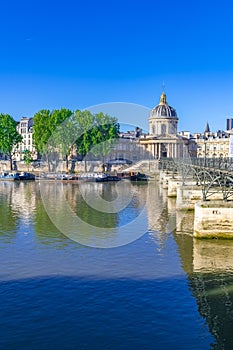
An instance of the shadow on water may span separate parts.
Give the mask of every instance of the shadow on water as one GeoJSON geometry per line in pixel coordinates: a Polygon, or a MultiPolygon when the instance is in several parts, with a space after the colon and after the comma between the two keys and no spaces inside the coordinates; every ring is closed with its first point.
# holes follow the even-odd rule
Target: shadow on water
{"type": "Polygon", "coordinates": [[[52,277],[50,278],[35,278],[23,280],[10,281],[1,283],[0,294],[1,305],[0,316],[0,327],[1,331],[0,344],[1,348],[6,350],[11,349],[72,349],[175,349],[178,344],[180,349],[207,349],[209,339],[201,339],[198,332],[192,333],[186,330],[192,325],[192,317],[183,314],[183,306],[173,302],[173,290],[182,293],[182,280],[176,279],[138,280],[120,280],[110,279],[104,280],[86,279],[70,277],[52,277]],[[165,290],[167,303],[163,302],[165,290]]]}

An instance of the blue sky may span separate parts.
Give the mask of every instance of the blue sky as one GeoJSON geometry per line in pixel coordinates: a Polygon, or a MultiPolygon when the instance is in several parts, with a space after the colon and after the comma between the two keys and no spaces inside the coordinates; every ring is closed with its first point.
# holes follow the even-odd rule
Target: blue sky
{"type": "MultiPolygon", "coordinates": [[[[233,53],[232,36],[233,4],[230,0],[214,1],[197,0],[193,1],[173,0],[162,1],[152,0],[68,0],[64,1],[44,0],[1,1],[0,8],[1,17],[0,26],[0,82],[1,86],[0,101],[0,113],[10,113],[17,121],[23,116],[32,117],[39,109],[69,108],[73,110],[86,108],[90,106],[115,102],[120,102],[141,105],[151,109],[158,103],[164,80],[168,103],[176,109],[179,117],[179,130],[203,131],[208,120],[211,130],[225,129],[227,117],[233,116],[233,53]]],[[[127,122],[147,128],[148,122],[148,113],[131,114],[127,108],[125,114],[116,115],[120,122],[127,122]]]]}

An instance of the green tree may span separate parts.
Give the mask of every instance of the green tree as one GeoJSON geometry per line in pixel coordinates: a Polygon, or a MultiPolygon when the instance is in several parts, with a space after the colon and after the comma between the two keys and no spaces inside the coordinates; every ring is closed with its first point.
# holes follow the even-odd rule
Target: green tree
{"type": "Polygon", "coordinates": [[[48,110],[40,110],[34,115],[33,120],[33,140],[35,147],[40,154],[43,155],[47,153],[48,152],[47,143],[51,134],[51,112],[48,110]]]}
{"type": "Polygon", "coordinates": [[[49,140],[50,145],[54,147],[66,162],[66,172],[70,171],[68,170],[68,156],[70,155],[73,146],[75,142],[75,136],[77,132],[77,125],[74,120],[73,112],[69,110],[65,109],[60,109],[62,110],[57,110],[53,111],[52,115],[51,115],[54,125],[58,125],[57,126],[49,140]]]}
{"type": "Polygon", "coordinates": [[[33,162],[33,158],[31,152],[29,150],[25,150],[24,152],[23,150],[24,155],[24,159],[23,157],[24,162],[28,167],[28,172],[29,170],[29,165],[33,162]]]}
{"type": "Polygon", "coordinates": [[[101,156],[104,164],[106,154],[110,153],[119,137],[119,124],[116,118],[112,117],[107,114],[101,113],[96,114],[94,119],[95,123],[93,128],[91,131],[92,143],[92,147],[91,152],[96,156],[101,156]]]}
{"type": "Polygon", "coordinates": [[[61,152],[63,156],[67,158],[71,148],[68,148],[69,139],[65,138],[66,132],[66,127],[62,124],[66,120],[72,115],[72,111],[63,108],[59,110],[54,110],[51,112],[48,110],[42,110],[38,112],[34,115],[33,138],[35,146],[37,150],[48,162],[48,166],[50,171],[50,161],[61,152]]]}
{"type": "MultiPolygon", "coordinates": [[[[82,158],[86,156],[90,150],[93,144],[91,135],[91,131],[94,125],[94,116],[87,110],[83,111],[77,110],[75,113],[75,122],[77,126],[76,143],[76,147],[77,145],[78,152],[82,157],[82,158]]],[[[87,171],[86,160],[86,158],[84,158],[85,166],[85,172],[87,171]]]]}
{"type": "Polygon", "coordinates": [[[47,158],[49,167],[50,170],[50,166],[49,157],[51,161],[59,153],[66,161],[66,169],[68,172],[68,157],[75,145],[78,150],[78,152],[84,159],[85,165],[85,171],[87,170],[86,165],[86,158],[84,158],[93,148],[93,154],[104,156],[111,150],[113,144],[113,140],[117,138],[119,133],[119,125],[116,118],[110,117],[108,114],[100,113],[94,115],[88,110],[83,111],[77,110],[73,113],[72,111],[65,109],[51,111],[47,110],[42,110],[35,114],[34,119],[34,135],[33,133],[35,147],[41,154],[47,158]]]}
{"type": "MultiPolygon", "coordinates": [[[[76,120],[79,127],[79,134],[76,142],[78,153],[85,157],[90,151],[96,156],[102,156],[103,158],[109,153],[112,148],[114,144],[114,140],[119,137],[119,125],[116,118],[110,116],[101,112],[97,114],[93,115],[88,111],[84,111],[82,112],[78,111],[76,120]]],[[[85,163],[85,172],[86,170],[86,161],[85,163]]]]}
{"type": "Polygon", "coordinates": [[[22,136],[16,131],[17,123],[10,115],[6,114],[0,114],[0,150],[9,157],[10,161],[10,169],[13,170],[12,161],[12,151],[13,147],[16,147],[22,140],[22,136]]]}

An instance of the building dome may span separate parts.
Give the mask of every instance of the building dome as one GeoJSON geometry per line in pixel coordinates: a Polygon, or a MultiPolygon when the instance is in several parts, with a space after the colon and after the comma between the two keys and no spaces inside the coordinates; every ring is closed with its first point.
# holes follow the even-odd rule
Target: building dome
{"type": "Polygon", "coordinates": [[[177,118],[176,110],[172,107],[167,104],[166,99],[166,94],[163,92],[160,98],[160,103],[152,109],[150,116],[150,117],[155,118],[177,118]]]}
{"type": "Polygon", "coordinates": [[[160,135],[173,134],[177,134],[177,130],[178,118],[176,111],[173,107],[169,106],[166,100],[166,94],[162,91],[159,104],[151,110],[149,120],[149,132],[150,134],[155,136],[160,135]]]}

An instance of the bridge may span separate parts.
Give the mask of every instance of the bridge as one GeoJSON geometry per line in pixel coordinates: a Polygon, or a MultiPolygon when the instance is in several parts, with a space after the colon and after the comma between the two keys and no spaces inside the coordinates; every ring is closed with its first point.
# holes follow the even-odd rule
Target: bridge
{"type": "Polygon", "coordinates": [[[184,184],[186,180],[192,178],[196,183],[202,190],[202,200],[205,201],[209,199],[212,195],[218,193],[222,193],[222,198],[224,201],[233,200],[233,158],[191,158],[187,159],[169,158],[161,158],[159,161],[159,170],[170,174],[174,177],[178,175],[181,176],[182,181],[184,184]]]}
{"type": "Polygon", "coordinates": [[[194,210],[194,231],[193,236],[197,238],[228,238],[233,239],[233,158],[191,158],[187,159],[175,158],[161,158],[157,160],[146,160],[135,164],[126,170],[139,170],[149,175],[156,174],[155,178],[158,179],[163,189],[167,189],[167,196],[176,198],[176,212],[179,213],[182,219],[177,224],[177,233],[182,226],[184,219],[188,210],[194,210]]]}

